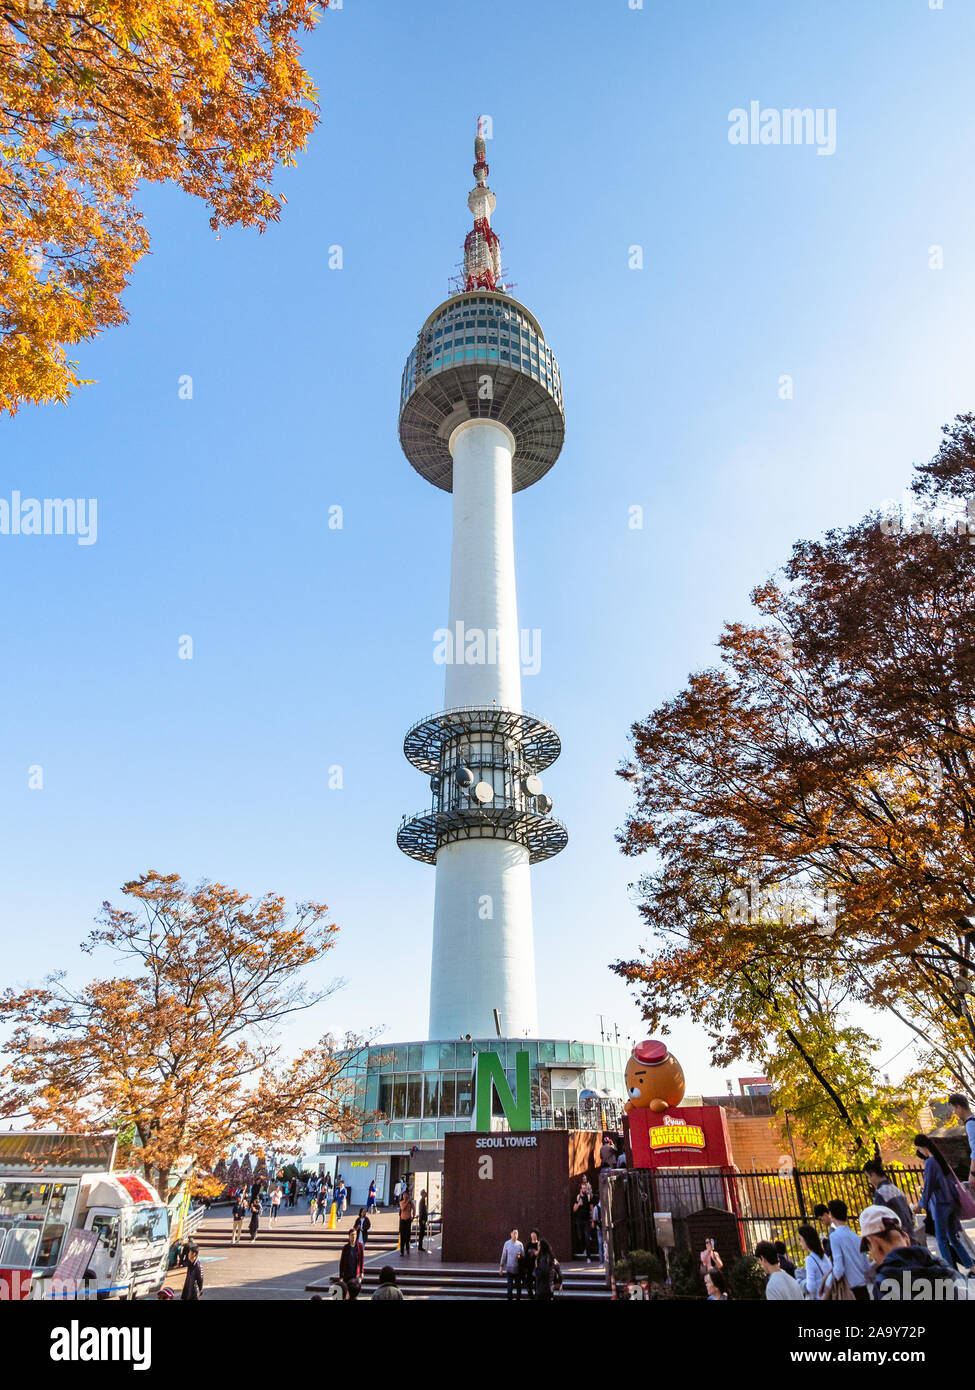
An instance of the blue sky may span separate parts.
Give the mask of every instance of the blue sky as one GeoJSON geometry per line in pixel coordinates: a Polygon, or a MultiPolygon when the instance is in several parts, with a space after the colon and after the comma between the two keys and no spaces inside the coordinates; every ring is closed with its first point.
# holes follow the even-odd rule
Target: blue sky
{"type": "MultiPolygon", "coordinates": [[[[641,1037],[638,1015],[607,963],[635,951],[643,933],[626,887],[639,870],[613,843],[628,797],[613,771],[627,755],[628,726],[712,660],[721,622],[747,613],[749,590],[787,557],[791,543],[900,495],[914,462],[935,452],[941,423],[972,405],[970,328],[975,277],[970,69],[975,10],[957,0],[841,3],[575,3],[433,0],[421,7],[348,0],[306,40],[306,61],[321,90],[322,120],[297,168],[281,175],[285,219],[266,233],[209,231],[206,207],[171,189],[146,188],[142,200],[153,245],[125,296],[131,322],[79,351],[82,373],[98,380],[63,408],[26,409],[0,427],[0,495],[98,498],[98,543],[83,548],[68,537],[0,537],[4,666],[0,695],[0,904],[6,980],[23,984],[58,966],[83,979],[91,966],[77,948],[102,900],[147,867],[328,902],[343,934],[320,979],[343,975],[347,987],[288,1031],[289,1043],[309,1042],[325,1028],[383,1028],[391,1040],[425,1036],[434,875],[395,849],[399,816],[427,804],[427,783],[401,756],[405,729],[441,704],[443,670],[433,663],[433,633],[447,618],[450,499],[415,475],[397,447],[396,419],[402,363],[462,256],[476,114],[492,116],[489,161],[504,262],[559,358],[566,400],[567,446],[552,473],[515,501],[521,626],[542,631],[542,671],[525,681],[524,703],[560,727],[564,753],[545,780],[571,836],[568,851],[533,873],[542,1030],[550,1036],[599,1038],[599,1014],[641,1037]],[[730,145],[728,111],[760,105],[836,109],[836,148],[730,145]],[[30,766],[43,766],[44,790],[28,790],[30,766]],[[328,507],[343,507],[343,529],[328,529],[328,507]],[[180,636],[193,637],[194,659],[178,659],[180,636]],[[943,246],[943,270],[929,269],[929,247],[943,246]],[[794,399],[779,399],[781,375],[793,376],[794,399]],[[331,766],[343,767],[343,790],[328,789],[331,766]],[[342,269],[328,269],[331,245],[342,246],[342,269]],[[628,527],[633,505],[645,511],[643,530],[628,527]]],[[[713,1070],[693,1018],[672,1033],[693,1093],[725,1088],[713,1070]]],[[[907,1040],[884,1027],[882,1061],[907,1040]]]]}

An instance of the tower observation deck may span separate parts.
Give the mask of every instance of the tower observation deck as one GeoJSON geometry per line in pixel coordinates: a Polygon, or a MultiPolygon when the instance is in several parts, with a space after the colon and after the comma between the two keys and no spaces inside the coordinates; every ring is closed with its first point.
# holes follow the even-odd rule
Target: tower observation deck
{"type": "Polygon", "coordinates": [[[437,867],[429,1037],[493,1036],[497,1009],[507,1037],[538,1036],[531,896],[530,865],[558,854],[568,842],[540,776],[560,755],[560,737],[548,722],[523,710],[513,535],[512,494],[536,483],[554,465],[564,441],[564,417],[559,366],[533,314],[503,291],[498,239],[489,222],[496,198],[488,186],[484,139],[479,129],[475,144],[474,187],[467,201],[475,222],[465,241],[465,288],[436,308],[423,325],[403,371],[398,434],[406,457],[423,478],[452,495],[453,526],[444,708],[413,725],[403,747],[408,760],[430,779],[431,807],[403,820],[396,839],[403,852],[437,867]]]}

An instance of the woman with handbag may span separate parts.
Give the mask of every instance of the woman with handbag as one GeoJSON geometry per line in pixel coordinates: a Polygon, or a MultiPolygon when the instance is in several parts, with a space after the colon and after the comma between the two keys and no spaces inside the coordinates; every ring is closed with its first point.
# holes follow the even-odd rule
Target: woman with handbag
{"type": "Polygon", "coordinates": [[[809,1300],[821,1300],[832,1272],[832,1264],[825,1252],[818,1232],[810,1225],[803,1225],[798,1228],[797,1234],[801,1244],[806,1253],[804,1291],[805,1298],[809,1300]]]}
{"type": "Polygon", "coordinates": [[[951,1269],[960,1264],[970,1273],[975,1272],[975,1253],[960,1225],[960,1185],[937,1141],[920,1133],[914,1140],[916,1154],[924,1163],[924,1184],[921,1200],[914,1206],[914,1211],[924,1208],[934,1224],[934,1234],[942,1258],[951,1269]]]}

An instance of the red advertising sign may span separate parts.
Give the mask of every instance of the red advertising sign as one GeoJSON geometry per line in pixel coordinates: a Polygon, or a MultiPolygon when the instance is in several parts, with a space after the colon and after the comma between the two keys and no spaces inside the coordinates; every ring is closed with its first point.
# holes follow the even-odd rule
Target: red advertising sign
{"type": "Polygon", "coordinates": [[[154,1194],[139,1178],[132,1174],[119,1173],[113,1175],[125,1189],[135,1202],[155,1202],[156,1198],[154,1194]]]}
{"type": "Polygon", "coordinates": [[[732,1162],[725,1111],[719,1106],[696,1107],[682,1106],[660,1114],[648,1109],[630,1109],[626,1118],[633,1168],[645,1168],[684,1166],[726,1166],[732,1162]]]}

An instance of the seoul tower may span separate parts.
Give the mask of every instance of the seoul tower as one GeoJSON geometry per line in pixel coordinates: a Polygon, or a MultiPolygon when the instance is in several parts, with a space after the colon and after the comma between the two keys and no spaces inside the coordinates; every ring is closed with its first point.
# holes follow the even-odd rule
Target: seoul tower
{"type": "Polygon", "coordinates": [[[452,495],[452,535],[449,621],[441,647],[446,667],[443,709],[412,726],[403,744],[407,759],[430,779],[431,808],[403,820],[396,838],[400,849],[436,868],[429,1038],[538,1035],[530,866],[562,851],[568,840],[540,778],[562,751],[558,734],[549,723],[523,710],[513,531],[513,494],[538,482],[557,460],[565,435],[559,366],[534,315],[504,291],[498,238],[490,223],[497,199],[489,187],[482,122],[475,141],[474,186],[467,199],[474,223],[464,242],[464,288],[437,307],[424,323],[404,369],[399,419],[399,438],[407,458],[422,478],[452,495]]]}

